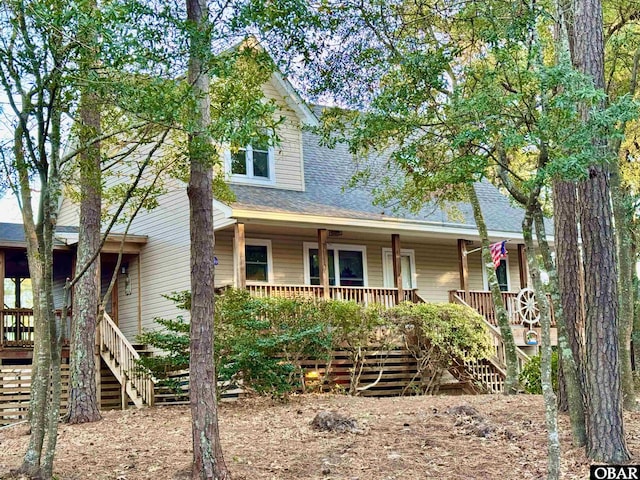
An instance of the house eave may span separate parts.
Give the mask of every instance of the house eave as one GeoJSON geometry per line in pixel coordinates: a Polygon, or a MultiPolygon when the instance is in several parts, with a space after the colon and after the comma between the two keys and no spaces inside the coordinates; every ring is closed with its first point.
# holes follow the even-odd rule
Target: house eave
{"type": "MultiPolygon", "coordinates": [[[[26,249],[27,245],[25,241],[0,241],[0,249],[26,249]]],[[[53,247],[53,251],[65,251],[72,249],[67,245],[60,244],[56,243],[53,247]]]]}
{"type": "Polygon", "coordinates": [[[272,79],[277,88],[287,104],[298,116],[304,124],[314,127],[319,125],[319,120],[296,91],[285,77],[279,71],[274,71],[272,74],[272,79]]]}
{"type": "MultiPolygon", "coordinates": [[[[121,250],[121,245],[124,239],[124,244],[122,247],[122,254],[138,254],[148,241],[148,237],[145,235],[134,235],[130,234],[126,235],[119,233],[113,233],[108,235],[101,251],[104,253],[119,253],[121,250]]],[[[57,235],[57,238],[62,239],[69,246],[75,246],[78,242],[78,233],[70,233],[68,234],[57,235]]]]}
{"type": "MultiPolygon", "coordinates": [[[[244,209],[233,209],[233,217],[239,222],[278,226],[296,226],[302,228],[319,228],[336,229],[338,226],[341,230],[366,233],[374,230],[391,233],[402,233],[408,236],[422,236],[426,234],[435,238],[441,238],[479,240],[479,235],[475,226],[449,223],[424,221],[398,218],[366,219],[361,218],[328,216],[285,212],[273,212],[244,209]]],[[[493,240],[506,240],[523,241],[522,233],[496,230],[489,230],[488,235],[493,240]]],[[[548,236],[548,241],[553,244],[553,236],[548,236]]]]}

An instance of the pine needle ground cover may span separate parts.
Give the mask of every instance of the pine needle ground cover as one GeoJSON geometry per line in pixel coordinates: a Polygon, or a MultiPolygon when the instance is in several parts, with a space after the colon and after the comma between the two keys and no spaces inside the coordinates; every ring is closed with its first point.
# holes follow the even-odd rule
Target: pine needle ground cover
{"type": "MultiPolygon", "coordinates": [[[[221,404],[221,434],[225,456],[235,480],[290,480],[307,479],[330,480],[381,480],[421,478],[456,480],[497,478],[519,480],[544,478],[546,469],[546,443],[542,397],[537,395],[499,396],[430,396],[394,398],[366,398],[330,395],[291,396],[287,403],[261,397],[221,404]],[[322,432],[314,429],[310,422],[322,410],[334,410],[357,420],[361,433],[322,432]]],[[[191,459],[191,427],[189,410],[182,406],[149,409],[105,412],[103,421],[81,425],[61,425],[55,472],[60,480],[106,480],[187,479],[186,471],[191,459]]],[[[8,471],[18,465],[28,439],[25,424],[0,431],[0,478],[5,478],[8,471]]],[[[561,416],[563,479],[588,479],[588,462],[582,450],[571,448],[567,417],[561,416]]],[[[633,413],[624,416],[628,432],[640,432],[640,414],[633,413]]],[[[630,449],[636,456],[640,451],[640,437],[631,434],[628,438],[630,449]]],[[[631,460],[640,464],[640,456],[631,460]]]]}

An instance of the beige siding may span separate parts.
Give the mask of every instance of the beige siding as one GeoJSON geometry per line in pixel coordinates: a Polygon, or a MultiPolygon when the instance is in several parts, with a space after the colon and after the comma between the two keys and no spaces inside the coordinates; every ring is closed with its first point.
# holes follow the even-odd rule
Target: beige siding
{"type": "MultiPolygon", "coordinates": [[[[456,244],[413,242],[409,239],[403,239],[402,248],[414,251],[415,257],[417,286],[420,294],[425,300],[437,302],[448,302],[448,290],[454,290],[460,287],[458,258],[456,244]]],[[[304,242],[316,243],[317,238],[311,231],[309,235],[246,234],[247,239],[271,240],[273,265],[273,278],[271,283],[282,284],[300,285],[305,283],[304,272],[304,242]]],[[[368,287],[384,287],[382,248],[391,248],[391,238],[387,240],[377,240],[339,239],[335,244],[365,246],[367,255],[367,269],[368,287]]],[[[231,231],[217,233],[216,254],[220,262],[217,269],[216,282],[218,286],[230,284],[233,280],[233,236],[231,231]]],[[[469,260],[469,270],[470,288],[476,290],[484,290],[482,268],[478,251],[477,255],[471,254],[469,260]]],[[[518,278],[517,261],[513,260],[510,264],[510,282],[511,290],[518,290],[518,278]]]]}
{"type": "Polygon", "coordinates": [[[64,197],[58,213],[58,219],[57,223],[61,226],[77,226],[79,222],[79,205],[71,201],[68,197],[64,197]]]}
{"type": "MultiPolygon", "coordinates": [[[[129,229],[129,233],[148,236],[148,243],[143,247],[138,259],[129,260],[128,271],[131,289],[131,293],[126,295],[124,278],[119,279],[118,291],[119,305],[119,325],[129,340],[133,340],[140,330],[157,328],[153,318],[159,317],[170,318],[181,315],[188,319],[188,312],[178,310],[173,303],[162,296],[175,291],[189,290],[190,286],[190,262],[189,207],[185,183],[175,179],[164,179],[164,185],[166,192],[158,198],[158,206],[151,211],[140,211],[129,229]]],[[[78,225],[77,207],[65,198],[60,213],[66,224],[78,225]]],[[[233,274],[232,263],[224,261],[218,271],[223,273],[223,277],[231,277],[227,283],[231,283],[233,274]]],[[[123,171],[106,179],[107,185],[113,185],[119,179],[127,178],[128,171],[123,171]]],[[[214,209],[214,225],[226,218],[226,213],[214,209]]],[[[126,228],[126,224],[118,224],[113,228],[112,233],[121,233],[126,228]]],[[[230,251],[221,255],[232,259],[230,251]]]]}
{"type": "Polygon", "coordinates": [[[129,268],[132,291],[132,295],[124,295],[124,284],[120,285],[119,291],[120,327],[128,338],[138,333],[138,293],[140,297],[142,314],[141,321],[142,329],[151,329],[156,327],[153,321],[154,317],[172,317],[183,315],[188,317],[188,313],[177,310],[172,302],[161,296],[176,291],[188,290],[190,286],[190,262],[189,258],[190,246],[188,204],[187,194],[183,188],[161,196],[158,207],[151,211],[141,213],[134,221],[130,231],[140,235],[148,235],[148,242],[142,250],[139,258],[140,266],[140,289],[138,290],[137,265],[136,261],[130,262],[129,268]]]}
{"type": "Polygon", "coordinates": [[[265,96],[276,101],[278,106],[277,116],[281,116],[285,119],[278,129],[278,135],[280,140],[279,144],[275,146],[275,188],[301,191],[304,190],[303,157],[302,152],[301,123],[296,113],[288,107],[280,94],[272,83],[267,83],[264,87],[265,96]]]}
{"type": "Polygon", "coordinates": [[[214,228],[215,228],[224,220],[228,218],[225,212],[222,211],[214,208],[214,228]]]}
{"type": "Polygon", "coordinates": [[[215,248],[214,246],[215,255],[218,260],[218,264],[215,269],[215,285],[219,287],[224,286],[233,285],[234,280],[233,245],[233,228],[228,229],[220,232],[216,232],[215,237],[215,248]]]}

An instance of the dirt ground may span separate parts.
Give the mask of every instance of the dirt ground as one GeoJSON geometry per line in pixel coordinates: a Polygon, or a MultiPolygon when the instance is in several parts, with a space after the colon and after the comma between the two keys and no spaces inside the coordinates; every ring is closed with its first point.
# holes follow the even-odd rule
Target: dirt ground
{"type": "MultiPolygon", "coordinates": [[[[222,441],[226,459],[235,480],[276,480],[311,479],[334,480],[458,479],[540,479],[546,475],[546,443],[542,398],[538,396],[503,397],[490,395],[387,398],[380,399],[325,395],[294,396],[285,404],[260,397],[222,404],[220,411],[222,441]],[[312,428],[311,422],[317,413],[324,410],[333,410],[354,418],[358,425],[358,432],[342,433],[319,431],[312,428]]],[[[97,423],[73,426],[61,425],[55,468],[56,475],[62,480],[107,479],[117,480],[176,479],[186,478],[191,458],[190,414],[187,407],[160,407],[149,409],[105,412],[103,420],[97,423]]],[[[19,465],[27,440],[27,427],[23,424],[0,430],[0,478],[19,465]]],[[[588,479],[588,463],[582,450],[571,446],[567,420],[565,416],[561,419],[562,463],[563,479],[588,479]]],[[[640,412],[624,417],[634,464],[640,463],[640,412]]]]}

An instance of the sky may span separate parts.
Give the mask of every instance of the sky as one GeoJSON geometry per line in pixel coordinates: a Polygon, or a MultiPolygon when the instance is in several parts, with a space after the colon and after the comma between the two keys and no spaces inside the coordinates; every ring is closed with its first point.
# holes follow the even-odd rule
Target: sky
{"type": "Polygon", "coordinates": [[[0,222],[13,223],[22,223],[21,213],[18,207],[18,203],[13,195],[8,192],[4,197],[0,198],[0,222]]]}

